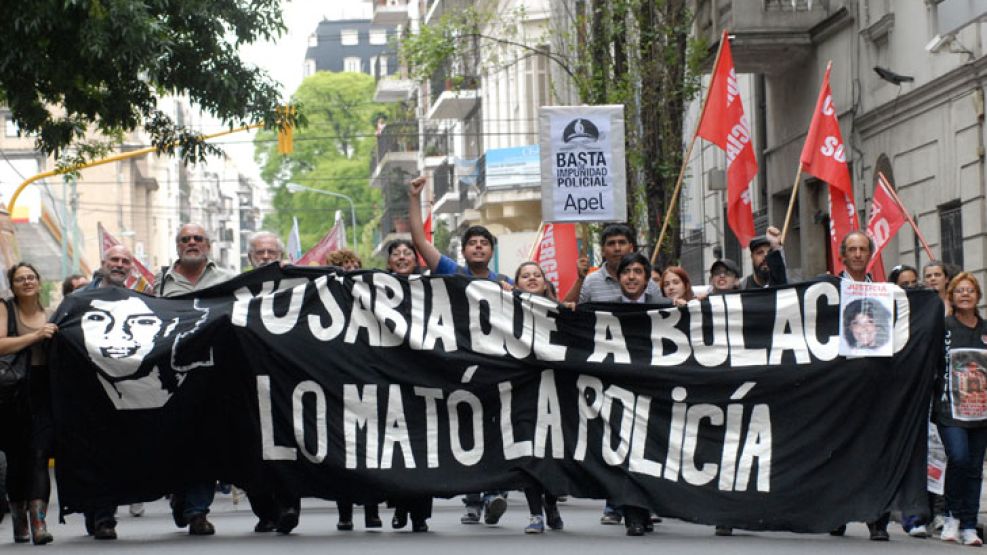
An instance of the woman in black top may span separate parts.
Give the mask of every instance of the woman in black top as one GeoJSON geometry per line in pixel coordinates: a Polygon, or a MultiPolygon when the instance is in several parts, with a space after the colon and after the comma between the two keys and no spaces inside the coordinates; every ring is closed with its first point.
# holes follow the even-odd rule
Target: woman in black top
{"type": "Polygon", "coordinates": [[[981,490],[984,455],[987,448],[987,324],[979,315],[977,306],[982,296],[981,288],[976,278],[968,272],[961,272],[951,280],[946,290],[946,297],[951,307],[951,313],[946,319],[946,363],[944,372],[938,376],[933,416],[947,453],[947,461],[945,481],[946,519],[941,535],[941,540],[975,546],[982,544],[976,530],[981,490]]]}
{"type": "Polygon", "coordinates": [[[40,300],[41,279],[38,271],[29,263],[19,262],[8,271],[8,277],[14,296],[12,301],[0,304],[0,356],[27,350],[30,363],[28,377],[12,391],[0,398],[0,448],[8,457],[7,487],[12,517],[14,541],[20,543],[31,541],[39,545],[51,542],[53,538],[47,529],[45,520],[50,492],[48,460],[53,448],[53,431],[48,386],[48,372],[42,343],[57,331],[57,325],[47,322],[47,316],[40,300]],[[13,310],[15,329],[8,329],[8,310],[13,310]]]}

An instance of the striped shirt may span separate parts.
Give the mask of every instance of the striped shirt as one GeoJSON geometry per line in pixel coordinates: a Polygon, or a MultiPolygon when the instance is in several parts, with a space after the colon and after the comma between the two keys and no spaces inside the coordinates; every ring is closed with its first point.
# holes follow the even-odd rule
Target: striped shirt
{"type": "MultiPolygon", "coordinates": [[[[618,279],[610,275],[605,265],[594,272],[590,274],[584,279],[580,292],[578,302],[580,303],[595,302],[608,302],[621,297],[622,293],[618,279]]],[[[654,281],[649,279],[646,293],[658,297],[662,296],[659,286],[654,281]]]]}

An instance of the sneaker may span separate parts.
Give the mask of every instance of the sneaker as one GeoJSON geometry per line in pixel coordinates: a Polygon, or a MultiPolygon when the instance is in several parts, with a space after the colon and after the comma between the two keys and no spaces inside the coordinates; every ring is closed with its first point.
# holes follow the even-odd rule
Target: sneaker
{"type": "Polygon", "coordinates": [[[945,521],[945,517],[941,514],[936,514],[932,520],[931,524],[928,528],[931,534],[935,534],[940,533],[943,527],[945,521]]]}
{"type": "Polygon", "coordinates": [[[461,518],[461,524],[478,524],[480,521],[480,512],[473,508],[467,508],[466,512],[461,518]]]}
{"type": "Polygon", "coordinates": [[[959,521],[952,517],[946,517],[940,537],[941,541],[952,542],[959,542],[959,521]]]}
{"type": "Polygon", "coordinates": [[[621,515],[614,513],[604,513],[599,521],[603,525],[619,525],[622,520],[621,515]]]}
{"type": "Polygon", "coordinates": [[[130,514],[134,517],[142,517],[145,513],[144,503],[134,503],[129,506],[129,510],[130,514]]]}
{"type": "Polygon", "coordinates": [[[908,530],[908,536],[916,538],[925,538],[929,537],[928,531],[925,525],[919,525],[915,526],[908,530]]]}
{"type": "Polygon", "coordinates": [[[979,546],[983,545],[983,541],[981,539],[978,535],[976,529],[964,529],[960,531],[960,540],[963,545],[970,546],[979,546]]]}
{"type": "Polygon", "coordinates": [[[557,505],[545,507],[545,521],[551,530],[561,530],[565,527],[557,505]]]}
{"type": "Polygon", "coordinates": [[[498,495],[491,498],[485,505],[485,515],[484,522],[488,525],[496,525],[508,506],[506,500],[503,496],[498,495]]]}
{"type": "Polygon", "coordinates": [[[544,532],[545,528],[544,521],[542,515],[530,515],[529,523],[524,530],[524,534],[540,534],[544,532]]]}

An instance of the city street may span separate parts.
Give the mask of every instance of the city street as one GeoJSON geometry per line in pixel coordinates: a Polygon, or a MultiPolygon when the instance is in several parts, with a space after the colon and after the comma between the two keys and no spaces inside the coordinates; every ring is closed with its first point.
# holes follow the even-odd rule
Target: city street
{"type": "MultiPolygon", "coordinates": [[[[738,533],[733,537],[714,537],[712,527],[695,525],[667,519],[656,527],[656,532],[643,538],[626,538],[623,526],[603,526],[598,523],[602,502],[590,500],[569,500],[561,508],[567,529],[561,532],[547,532],[541,536],[526,536],[522,531],[527,522],[527,513],[522,494],[511,493],[508,510],[497,527],[459,525],[462,505],[458,500],[437,500],[429,534],[413,534],[409,530],[395,531],[388,527],[392,511],[382,508],[381,515],[386,528],[368,532],[362,528],[362,509],[356,508],[354,518],[356,530],[349,532],[335,531],[336,509],[331,502],[309,499],[304,502],[300,526],[289,537],[252,532],[255,520],[244,498],[235,506],[230,495],[218,495],[210,517],[217,530],[216,537],[194,538],[173,526],[167,503],[162,501],[146,504],[146,516],[139,518],[131,517],[122,506],[117,541],[98,542],[85,535],[81,515],[70,515],[65,525],[55,524],[58,515],[53,515],[50,527],[56,539],[47,549],[63,553],[218,553],[271,553],[277,550],[294,555],[306,553],[429,553],[530,553],[537,550],[541,555],[583,553],[710,553],[715,551],[729,553],[791,553],[797,550],[814,553],[941,553],[945,550],[965,549],[960,546],[945,545],[937,539],[913,539],[906,537],[894,522],[890,527],[892,539],[888,544],[868,541],[866,527],[859,523],[850,525],[846,538],[833,538],[827,535],[800,535],[785,533],[738,533]]],[[[12,548],[9,516],[0,526],[0,543],[5,554],[12,548]]]]}

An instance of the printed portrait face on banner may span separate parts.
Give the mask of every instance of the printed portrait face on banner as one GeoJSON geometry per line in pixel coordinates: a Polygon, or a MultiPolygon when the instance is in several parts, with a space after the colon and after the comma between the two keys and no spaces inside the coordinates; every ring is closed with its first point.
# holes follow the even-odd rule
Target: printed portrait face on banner
{"type": "Polygon", "coordinates": [[[182,338],[193,332],[208,314],[208,310],[198,310],[195,319],[176,317],[166,320],[157,314],[138,296],[116,301],[93,300],[80,321],[87,354],[99,370],[98,379],[117,409],[142,409],[159,408],[167,402],[185,379],[187,371],[197,367],[212,365],[212,350],[206,359],[181,367],[175,365],[175,352],[182,338]]]}
{"type": "Polygon", "coordinates": [[[978,349],[952,349],[950,353],[949,376],[949,387],[952,404],[952,414],[955,419],[966,421],[981,421],[987,418],[987,351],[978,349]]]}
{"type": "Polygon", "coordinates": [[[92,302],[91,309],[82,317],[82,326],[86,347],[91,359],[112,378],[124,378],[137,372],[142,362],[151,351],[162,330],[162,322],[143,301],[134,296],[123,301],[110,302],[97,300],[92,302]]]}
{"type": "Polygon", "coordinates": [[[891,314],[879,303],[870,301],[866,299],[858,299],[849,304],[844,314],[844,328],[845,340],[854,349],[877,349],[883,346],[888,342],[890,335],[891,314]]]}

